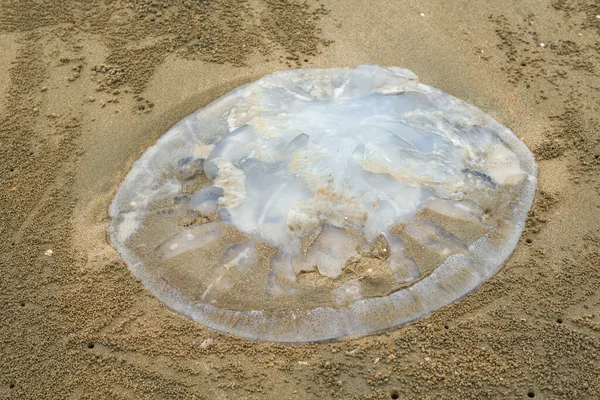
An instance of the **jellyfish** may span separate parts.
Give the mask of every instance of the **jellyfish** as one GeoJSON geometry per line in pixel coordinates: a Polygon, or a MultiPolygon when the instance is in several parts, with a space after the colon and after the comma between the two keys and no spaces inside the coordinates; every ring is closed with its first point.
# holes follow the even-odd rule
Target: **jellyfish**
{"type": "Polygon", "coordinates": [[[537,168],[532,153],[510,130],[476,107],[421,82],[409,69],[365,65],[356,68],[302,69],[276,72],[236,89],[184,118],[170,129],[135,162],[117,190],[110,208],[109,238],[136,278],[168,307],[210,328],[251,339],[287,343],[314,342],[367,334],[395,327],[426,316],[472,292],[501,268],[516,247],[535,193],[537,168]]]}

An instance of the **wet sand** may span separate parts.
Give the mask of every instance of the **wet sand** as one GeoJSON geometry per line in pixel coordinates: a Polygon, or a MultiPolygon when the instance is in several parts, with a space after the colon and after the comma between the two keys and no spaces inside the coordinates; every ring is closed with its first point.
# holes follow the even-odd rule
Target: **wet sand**
{"type": "Polygon", "coordinates": [[[600,397],[600,150],[598,105],[600,101],[600,10],[594,2],[574,1],[435,2],[334,0],[302,4],[283,0],[232,2],[221,0],[176,2],[104,2],[93,7],[58,1],[3,3],[0,7],[0,199],[3,211],[0,217],[0,398],[95,399],[114,398],[285,399],[496,398],[580,399],[600,397]],[[482,108],[511,129],[534,151],[539,163],[538,194],[519,246],[505,267],[476,292],[420,321],[377,335],[322,344],[288,346],[244,340],[207,329],[164,307],[137,282],[106,239],[109,202],[133,162],[175,122],[229,90],[276,70],[288,68],[354,66],[364,63],[399,66],[413,70],[423,81],[482,108]]]}

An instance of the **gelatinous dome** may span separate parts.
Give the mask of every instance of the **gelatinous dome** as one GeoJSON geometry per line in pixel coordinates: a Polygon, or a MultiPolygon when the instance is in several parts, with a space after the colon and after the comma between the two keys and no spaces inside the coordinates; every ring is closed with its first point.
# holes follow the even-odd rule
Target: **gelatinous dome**
{"type": "Polygon", "coordinates": [[[362,66],[355,68],[279,71],[227,94],[177,123],[137,160],[119,188],[110,209],[110,237],[135,276],[167,306],[211,328],[249,338],[281,342],[311,342],[374,332],[415,320],[466,295],[499,270],[515,248],[533,199],[536,183],[536,166],[532,155],[513,133],[477,108],[423,83],[410,71],[394,67],[362,66]]]}

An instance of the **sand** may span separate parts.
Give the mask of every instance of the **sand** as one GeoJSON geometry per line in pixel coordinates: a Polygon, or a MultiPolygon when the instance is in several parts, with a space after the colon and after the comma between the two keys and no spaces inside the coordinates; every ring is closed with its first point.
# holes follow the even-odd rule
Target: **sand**
{"type": "Polygon", "coordinates": [[[21,399],[322,399],[503,398],[577,399],[600,398],[600,146],[598,105],[600,101],[600,9],[595,1],[401,1],[330,0],[304,3],[284,0],[214,1],[114,1],[91,4],[72,2],[4,1],[0,8],[0,270],[0,398],[21,399]],[[248,341],[209,330],[164,307],[135,280],[107,240],[108,206],[117,186],[133,162],[175,122],[220,95],[272,71],[288,68],[354,66],[363,63],[409,67],[425,82],[481,107],[515,132],[535,153],[539,162],[539,190],[519,247],[503,269],[474,293],[424,319],[381,334],[330,343],[292,346],[248,341]]]}

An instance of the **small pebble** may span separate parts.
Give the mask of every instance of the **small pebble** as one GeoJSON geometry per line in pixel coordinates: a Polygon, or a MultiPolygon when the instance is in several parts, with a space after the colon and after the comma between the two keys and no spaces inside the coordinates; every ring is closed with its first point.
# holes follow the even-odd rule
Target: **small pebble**
{"type": "Polygon", "coordinates": [[[89,102],[94,102],[95,100],[95,98],[91,96],[88,98],[89,102]]]}
{"type": "Polygon", "coordinates": [[[45,251],[44,255],[47,256],[52,256],[53,254],[53,250],[49,249],[45,251]]]}
{"type": "Polygon", "coordinates": [[[545,47],[545,43],[541,42],[543,43],[540,43],[540,47],[545,47]]]}
{"type": "Polygon", "coordinates": [[[215,341],[211,338],[207,338],[207,339],[203,341],[200,345],[201,350],[202,349],[206,349],[211,346],[214,342],[215,341]]]}
{"type": "Polygon", "coordinates": [[[420,13],[420,16],[423,17],[425,16],[425,13],[420,13]]]}

